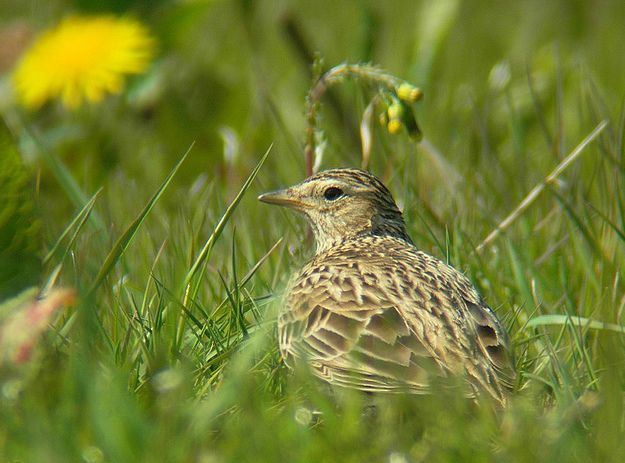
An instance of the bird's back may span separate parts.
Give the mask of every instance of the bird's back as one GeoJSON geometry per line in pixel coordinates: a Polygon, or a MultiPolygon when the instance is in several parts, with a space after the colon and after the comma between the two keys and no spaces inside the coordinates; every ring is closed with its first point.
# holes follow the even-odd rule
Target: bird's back
{"type": "Polygon", "coordinates": [[[408,392],[421,393],[428,391],[431,375],[464,374],[474,390],[485,390],[499,402],[505,402],[506,391],[515,379],[506,335],[493,312],[482,301],[479,295],[467,278],[452,267],[429,255],[419,251],[406,240],[389,236],[366,235],[341,242],[318,254],[291,279],[279,319],[280,351],[289,365],[298,359],[305,359],[315,374],[331,383],[368,391],[408,392]]]}

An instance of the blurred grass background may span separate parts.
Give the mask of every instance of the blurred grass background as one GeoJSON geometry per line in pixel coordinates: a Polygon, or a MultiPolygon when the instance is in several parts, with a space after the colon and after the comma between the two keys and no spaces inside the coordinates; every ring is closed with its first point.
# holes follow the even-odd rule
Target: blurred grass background
{"type": "MultiPolygon", "coordinates": [[[[0,56],[1,266],[0,324],[19,303],[11,297],[30,287],[69,287],[77,290],[78,302],[55,317],[27,363],[0,363],[0,460],[32,462],[237,461],[624,461],[623,391],[625,383],[623,249],[625,234],[624,85],[623,34],[625,3],[618,1],[308,1],[128,1],[122,0],[30,1],[3,0],[0,4],[0,31],[6,51],[0,56]],[[313,252],[302,220],[256,203],[257,194],[303,178],[304,97],[311,84],[312,53],[321,53],[327,68],[342,62],[371,62],[424,89],[417,115],[426,140],[419,145],[376,126],[371,170],[385,180],[401,204],[417,246],[465,271],[511,331],[520,378],[512,406],[499,414],[443,392],[425,397],[380,397],[377,416],[361,415],[366,399],[351,393],[331,398],[302,375],[290,376],[279,360],[274,337],[275,310],[289,272],[313,252]],[[35,112],[19,108],[12,99],[11,72],[24,43],[68,14],[130,14],[147,25],[158,42],[157,55],[147,73],[131,78],[124,93],[72,112],[53,102],[35,112]],[[603,120],[609,125],[502,235],[477,254],[476,246],[603,120]]],[[[321,168],[360,165],[359,123],[371,94],[356,82],[348,82],[323,99],[321,126],[328,141],[321,168]]]]}

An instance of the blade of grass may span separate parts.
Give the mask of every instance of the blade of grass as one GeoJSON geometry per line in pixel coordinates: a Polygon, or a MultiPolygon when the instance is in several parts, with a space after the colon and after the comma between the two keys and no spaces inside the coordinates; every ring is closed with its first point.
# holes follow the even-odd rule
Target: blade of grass
{"type": "MultiPolygon", "coordinates": [[[[243,290],[246,284],[282,241],[284,238],[280,238],[259,260],[247,273],[239,283],[237,288],[231,291],[239,291],[243,290]]],[[[214,318],[209,318],[208,315],[204,313],[202,309],[194,299],[192,301],[196,308],[200,310],[204,314],[206,322],[203,327],[205,327],[214,322],[214,318]]],[[[217,307],[213,312],[213,317],[220,312],[220,311],[229,301],[228,295],[217,307]]],[[[200,341],[199,336],[194,346],[195,349],[200,341]]],[[[182,306],[183,310],[188,311],[186,307],[182,306]]]]}
{"type": "Polygon", "coordinates": [[[621,241],[625,242],[625,232],[618,227],[617,224],[612,221],[608,216],[591,204],[589,203],[588,205],[594,212],[600,216],[603,220],[617,235],[621,241]]]}
{"type": "Polygon", "coordinates": [[[553,171],[542,182],[535,186],[514,210],[502,221],[497,226],[476,248],[476,252],[480,252],[489,244],[497,238],[500,233],[505,230],[532,204],[547,185],[555,181],[562,172],[573,163],[589,144],[598,137],[599,134],[604,130],[608,123],[606,120],[602,120],[595,128],[563,161],[559,163],[553,171]]]}
{"type": "Polygon", "coordinates": [[[186,306],[190,296],[191,282],[210,255],[213,247],[233,213],[236,209],[241,200],[260,170],[272,148],[272,144],[267,150],[250,174],[233,200],[228,207],[215,227],[214,231],[205,243],[188,272],[183,283],[184,293],[183,304],[186,306]]]}
{"type": "MultiPolygon", "coordinates": [[[[88,198],[70,172],[60,159],[53,153],[48,150],[38,135],[28,124],[20,123],[22,131],[29,137],[39,154],[59,183],[69,198],[76,207],[83,208],[88,204],[88,198]]],[[[88,216],[98,230],[107,230],[103,220],[96,211],[88,216]]]]}
{"type": "Polygon", "coordinates": [[[590,318],[570,315],[562,315],[552,314],[550,315],[541,315],[530,320],[526,323],[525,327],[530,328],[549,325],[571,325],[577,327],[584,327],[597,330],[606,330],[625,334],[625,326],[617,324],[598,321],[590,318]]]}
{"type": "Polygon", "coordinates": [[[518,289],[522,295],[523,298],[526,303],[530,303],[533,299],[532,294],[526,273],[528,269],[527,263],[521,261],[521,257],[516,247],[511,242],[507,242],[507,249],[513,273],[518,289]]]}
{"type": "Polygon", "coordinates": [[[61,260],[62,262],[75,241],[80,231],[86,222],[91,213],[97,198],[104,188],[100,188],[89,200],[85,205],[65,229],[47,254],[43,260],[43,264],[46,265],[54,255],[62,242],[72,229],[76,227],[71,237],[61,260]]]}
{"type": "MultiPolygon", "coordinates": [[[[580,237],[586,245],[575,245],[574,249],[578,256],[580,261],[585,263],[586,268],[591,268],[593,259],[592,254],[599,258],[605,264],[606,268],[610,269],[614,267],[613,259],[609,257],[602,247],[600,241],[595,237],[590,225],[590,220],[586,217],[580,217],[566,199],[554,189],[550,189],[552,193],[561,205],[571,221],[570,225],[571,229],[579,232],[579,234],[571,233],[574,244],[580,237]]],[[[587,279],[593,286],[597,294],[602,293],[602,287],[597,275],[593,272],[587,272],[587,279]]]]}
{"type": "Polygon", "coordinates": [[[580,325],[574,325],[570,323],[565,325],[568,329],[570,336],[574,341],[571,347],[575,347],[576,348],[571,348],[570,353],[571,358],[575,359],[575,362],[566,362],[570,364],[581,363],[584,365],[592,384],[597,381],[597,375],[592,365],[592,361],[589,354],[588,349],[583,331],[583,327],[580,325]]]}
{"type": "MultiPolygon", "coordinates": [[[[270,249],[248,272],[241,281],[238,286],[238,288],[231,290],[233,291],[235,290],[240,291],[246,284],[270,255],[278,246],[282,241],[283,238],[280,238],[270,249]]],[[[212,314],[217,314],[229,301],[228,296],[222,300],[222,301],[215,309],[212,314]]]]}
{"type": "Polygon", "coordinates": [[[112,248],[99,271],[88,293],[90,296],[99,287],[129,246],[147,216],[161,197],[164,192],[171,182],[173,178],[188,155],[193,146],[193,143],[184,154],[146,205],[133,222],[127,228],[125,232],[121,235],[112,248]]]}
{"type": "Polygon", "coordinates": [[[164,284],[154,276],[153,277],[156,287],[164,293],[169,301],[180,308],[188,316],[188,320],[192,322],[192,327],[194,326],[200,330],[196,335],[197,339],[204,337],[209,340],[212,341],[217,350],[224,350],[225,346],[223,338],[220,331],[220,328],[214,319],[207,316],[198,304],[194,302],[196,309],[197,307],[204,316],[204,320],[199,320],[193,312],[186,307],[175,297],[174,293],[164,286],[164,284]]]}

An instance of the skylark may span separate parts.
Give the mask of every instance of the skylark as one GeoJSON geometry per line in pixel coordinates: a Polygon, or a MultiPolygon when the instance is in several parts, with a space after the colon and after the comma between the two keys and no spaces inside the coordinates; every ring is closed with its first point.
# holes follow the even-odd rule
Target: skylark
{"type": "Polygon", "coordinates": [[[330,383],[372,392],[395,392],[428,393],[431,376],[464,375],[469,385],[468,396],[483,390],[503,405],[515,376],[509,351],[507,336],[496,316],[463,274],[436,258],[416,249],[406,230],[402,215],[389,191],[380,180],[367,172],[355,169],[337,169],[323,172],[287,189],[261,195],[258,200],[291,208],[304,214],[313,229],[316,245],[316,254],[289,282],[278,321],[280,351],[287,365],[293,367],[297,360],[305,360],[314,374],[330,383]]]}

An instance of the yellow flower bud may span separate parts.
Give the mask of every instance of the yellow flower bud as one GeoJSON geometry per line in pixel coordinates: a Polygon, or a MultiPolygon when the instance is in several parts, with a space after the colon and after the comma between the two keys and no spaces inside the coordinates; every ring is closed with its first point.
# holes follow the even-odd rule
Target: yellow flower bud
{"type": "Polygon", "coordinates": [[[397,119],[401,118],[402,114],[403,114],[404,110],[403,106],[399,103],[393,103],[388,107],[387,112],[389,119],[397,119]]]}
{"type": "Polygon", "coordinates": [[[387,129],[390,134],[398,134],[402,127],[402,122],[398,119],[392,119],[388,122],[387,127],[387,129]]]}
{"type": "Polygon", "coordinates": [[[412,103],[417,101],[423,96],[423,92],[419,88],[412,85],[404,81],[396,90],[397,95],[401,100],[412,103]]]}

